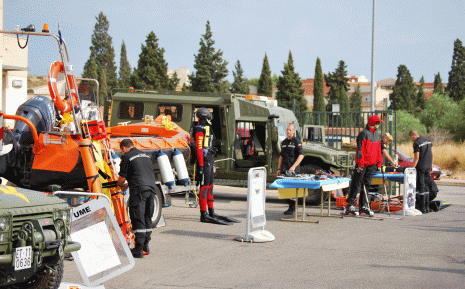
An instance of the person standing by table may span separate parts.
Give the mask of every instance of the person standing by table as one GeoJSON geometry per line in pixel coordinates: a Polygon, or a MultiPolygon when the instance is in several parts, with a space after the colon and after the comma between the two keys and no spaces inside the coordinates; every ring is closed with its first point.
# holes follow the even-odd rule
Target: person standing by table
{"type": "Polygon", "coordinates": [[[155,183],[155,178],[153,166],[151,158],[146,154],[134,147],[134,143],[129,139],[123,139],[120,144],[120,148],[122,153],[119,176],[117,181],[118,185],[123,188],[129,186],[130,193],[128,202],[129,214],[131,219],[132,227],[135,237],[135,246],[131,251],[134,258],[143,258],[144,254],[149,254],[149,243],[151,239],[152,227],[152,217],[154,213],[154,201],[156,192],[155,183]],[[124,185],[127,179],[128,185],[124,185]]]}
{"type": "MultiPolygon", "coordinates": [[[[416,208],[423,213],[429,213],[430,194],[429,190],[433,188],[433,181],[431,177],[432,164],[433,158],[433,153],[432,144],[430,140],[424,137],[420,136],[416,130],[412,130],[408,133],[413,143],[414,159],[412,167],[416,169],[417,174],[416,187],[417,194],[416,195],[416,208]]],[[[437,188],[434,194],[435,196],[437,193],[437,188]]]]}
{"type": "MultiPolygon", "coordinates": [[[[304,157],[303,153],[302,144],[301,140],[295,136],[296,129],[295,124],[291,123],[287,126],[286,134],[287,138],[282,141],[281,148],[281,153],[278,161],[278,165],[277,176],[280,176],[281,174],[286,175],[286,172],[295,173],[297,174],[300,173],[300,164],[304,157]]],[[[292,215],[295,211],[296,203],[298,200],[287,199],[289,206],[288,210],[283,213],[286,215],[292,215]]]]}
{"type": "Polygon", "coordinates": [[[393,139],[393,138],[390,133],[385,133],[382,138],[381,141],[381,149],[382,153],[384,156],[392,165],[397,166],[397,162],[392,159],[388,152],[387,147],[393,139]]]}
{"type": "Polygon", "coordinates": [[[344,211],[344,215],[352,214],[357,215],[360,213],[364,213],[373,216],[373,212],[369,207],[364,190],[366,190],[367,194],[371,183],[372,176],[377,170],[377,168],[381,168],[383,160],[381,150],[381,140],[377,130],[381,121],[383,121],[376,115],[371,115],[365,128],[357,137],[357,146],[355,159],[356,163],[355,169],[352,175],[352,178],[349,190],[349,196],[347,200],[347,205],[344,211]],[[356,211],[354,204],[358,193],[360,193],[359,202],[359,212],[356,211]]]}

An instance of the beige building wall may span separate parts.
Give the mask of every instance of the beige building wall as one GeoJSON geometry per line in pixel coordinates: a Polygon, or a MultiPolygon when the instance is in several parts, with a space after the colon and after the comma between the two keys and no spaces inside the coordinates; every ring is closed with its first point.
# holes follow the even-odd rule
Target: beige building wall
{"type": "MultiPolygon", "coordinates": [[[[21,49],[18,45],[16,35],[8,35],[0,33],[0,67],[1,71],[0,82],[2,95],[0,103],[0,109],[6,114],[14,115],[18,107],[27,100],[27,85],[28,51],[28,47],[21,49]]],[[[3,30],[3,0],[0,0],[0,30],[3,30]]],[[[13,121],[8,120],[4,123],[9,127],[13,127],[13,121]]],[[[19,42],[24,45],[26,40],[20,36],[19,42]]]]}

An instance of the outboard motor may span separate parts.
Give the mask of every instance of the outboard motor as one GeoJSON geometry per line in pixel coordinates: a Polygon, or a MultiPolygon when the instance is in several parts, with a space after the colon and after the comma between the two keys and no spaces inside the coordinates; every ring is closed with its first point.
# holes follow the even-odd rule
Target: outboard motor
{"type": "Polygon", "coordinates": [[[174,149],[173,156],[173,160],[177,174],[177,177],[180,183],[186,186],[189,180],[189,177],[186,165],[183,154],[177,149],[174,149]]]}
{"type": "MultiPolygon", "coordinates": [[[[21,116],[29,120],[35,127],[38,133],[45,131],[52,131],[56,116],[54,103],[48,98],[44,96],[35,96],[22,104],[17,110],[16,115],[21,116]]],[[[34,142],[31,130],[27,124],[21,121],[16,121],[13,131],[15,137],[19,143],[19,146],[31,144],[34,142]]]]}

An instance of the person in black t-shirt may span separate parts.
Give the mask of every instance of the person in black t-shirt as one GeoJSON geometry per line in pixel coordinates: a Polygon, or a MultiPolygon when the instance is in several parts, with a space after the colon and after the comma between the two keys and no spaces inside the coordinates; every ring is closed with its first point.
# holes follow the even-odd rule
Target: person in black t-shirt
{"type": "Polygon", "coordinates": [[[134,143],[129,139],[124,139],[120,144],[120,148],[123,155],[121,158],[120,169],[118,181],[118,186],[123,188],[129,186],[130,194],[128,202],[129,212],[132,224],[132,230],[135,236],[135,246],[131,251],[134,258],[142,258],[144,254],[149,254],[149,241],[151,240],[152,226],[152,217],[154,213],[154,200],[156,192],[155,185],[155,178],[152,161],[150,157],[141,151],[134,147],[134,143]],[[128,185],[125,183],[127,179],[128,185]]]}
{"type": "MultiPolygon", "coordinates": [[[[296,130],[295,125],[292,123],[288,125],[286,132],[287,138],[282,141],[281,148],[281,153],[279,158],[278,165],[277,176],[280,176],[282,174],[286,174],[286,172],[295,173],[300,173],[300,164],[304,157],[302,148],[302,144],[301,140],[294,136],[296,130]]],[[[289,216],[295,212],[295,207],[297,200],[295,201],[288,199],[289,209],[283,213],[289,216]]]]}
{"type": "Polygon", "coordinates": [[[433,187],[431,175],[433,156],[433,152],[432,145],[431,141],[419,135],[417,131],[412,130],[409,132],[409,136],[413,142],[414,155],[414,159],[412,167],[416,169],[417,173],[416,188],[417,192],[416,199],[416,208],[420,210],[423,213],[428,213],[430,200],[429,195],[429,189],[433,187]]]}

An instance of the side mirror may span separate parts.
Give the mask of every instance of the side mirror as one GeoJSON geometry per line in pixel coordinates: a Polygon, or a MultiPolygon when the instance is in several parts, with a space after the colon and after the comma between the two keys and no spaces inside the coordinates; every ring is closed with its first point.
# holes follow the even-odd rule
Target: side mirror
{"type": "Polygon", "coordinates": [[[272,114],[268,116],[268,120],[270,120],[274,119],[279,118],[279,116],[275,114],[272,114]]]}

